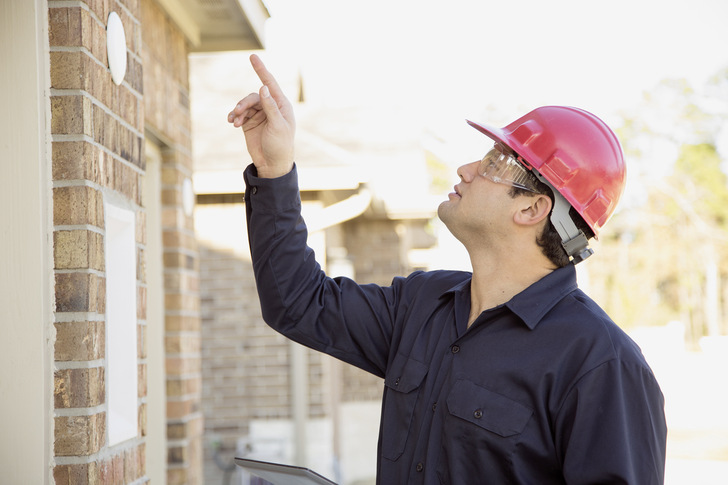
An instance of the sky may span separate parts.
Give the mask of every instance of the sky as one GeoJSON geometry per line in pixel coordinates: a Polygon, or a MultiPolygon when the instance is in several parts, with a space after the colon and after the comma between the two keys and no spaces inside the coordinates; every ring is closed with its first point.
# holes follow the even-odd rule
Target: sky
{"type": "Polygon", "coordinates": [[[608,119],[639,101],[643,93],[665,78],[684,78],[696,86],[728,65],[728,28],[728,3],[723,0],[614,0],[608,3],[585,0],[525,0],[521,1],[453,0],[378,0],[360,1],[338,0],[264,0],[272,15],[267,27],[267,47],[277,61],[302,73],[307,81],[307,98],[330,106],[356,102],[408,106],[426,120],[452,116],[477,117],[488,106],[499,108],[509,120],[522,110],[548,104],[574,104],[608,119]]]}

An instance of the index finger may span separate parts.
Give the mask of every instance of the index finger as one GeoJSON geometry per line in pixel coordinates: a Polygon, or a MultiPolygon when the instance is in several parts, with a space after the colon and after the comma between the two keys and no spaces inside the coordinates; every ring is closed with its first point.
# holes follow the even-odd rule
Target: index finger
{"type": "Polygon", "coordinates": [[[268,87],[273,98],[277,100],[284,96],[284,94],[273,75],[269,72],[261,59],[256,54],[252,54],[250,57],[251,64],[262,83],[268,87]]]}

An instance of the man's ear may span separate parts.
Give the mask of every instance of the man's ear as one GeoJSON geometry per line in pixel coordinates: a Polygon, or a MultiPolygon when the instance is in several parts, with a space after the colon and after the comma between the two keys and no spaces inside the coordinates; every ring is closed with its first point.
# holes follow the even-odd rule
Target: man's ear
{"type": "Polygon", "coordinates": [[[514,215],[514,222],[519,225],[535,225],[547,218],[551,210],[553,204],[551,200],[547,195],[541,194],[536,194],[532,196],[523,196],[519,198],[522,202],[519,207],[519,209],[514,215]]]}

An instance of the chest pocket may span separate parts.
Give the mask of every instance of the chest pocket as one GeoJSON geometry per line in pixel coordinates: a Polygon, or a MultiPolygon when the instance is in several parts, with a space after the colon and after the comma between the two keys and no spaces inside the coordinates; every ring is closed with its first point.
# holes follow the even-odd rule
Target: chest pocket
{"type": "Polygon", "coordinates": [[[509,398],[465,380],[458,380],[451,390],[447,399],[447,404],[450,414],[467,421],[479,427],[506,438],[519,434],[524,430],[533,413],[531,409],[509,398]]]}
{"type": "Polygon", "coordinates": [[[420,362],[398,353],[387,371],[384,382],[386,390],[383,406],[381,450],[383,457],[392,461],[396,460],[402,455],[411,431],[412,423],[420,387],[427,372],[427,366],[420,362]]]}

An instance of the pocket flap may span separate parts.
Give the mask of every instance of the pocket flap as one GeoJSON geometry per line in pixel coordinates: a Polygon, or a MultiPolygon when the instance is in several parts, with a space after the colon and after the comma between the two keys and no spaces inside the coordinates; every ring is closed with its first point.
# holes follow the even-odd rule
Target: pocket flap
{"type": "Polygon", "coordinates": [[[419,387],[427,373],[428,369],[425,364],[398,353],[389,367],[385,377],[385,385],[389,388],[396,391],[406,393],[410,392],[419,387]]]}
{"type": "Polygon", "coordinates": [[[448,395],[447,402],[448,409],[451,414],[504,437],[521,434],[533,413],[531,409],[507,397],[487,389],[467,380],[458,380],[448,395]]]}

